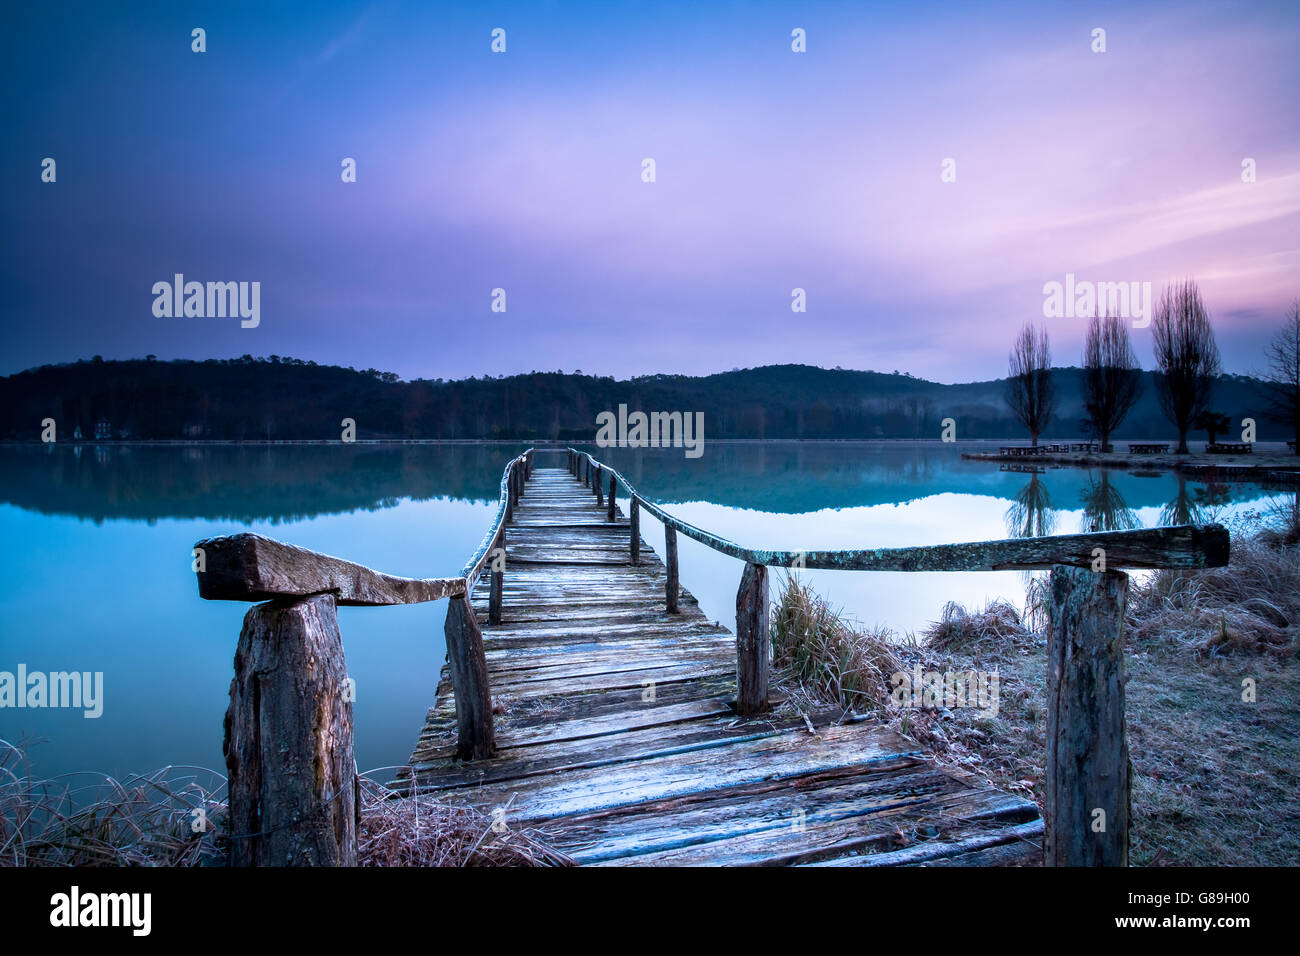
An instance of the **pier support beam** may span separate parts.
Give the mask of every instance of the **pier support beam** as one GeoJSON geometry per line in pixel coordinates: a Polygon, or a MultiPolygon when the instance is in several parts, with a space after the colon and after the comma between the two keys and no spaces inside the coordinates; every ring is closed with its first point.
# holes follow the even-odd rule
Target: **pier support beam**
{"type": "Polygon", "coordinates": [[[754,715],[767,710],[770,648],[768,575],[766,567],[746,562],[736,599],[737,679],[737,712],[742,715],[754,715]]]}
{"type": "Polygon", "coordinates": [[[639,504],[637,497],[633,496],[629,499],[630,541],[630,564],[637,567],[640,563],[639,504]]]}
{"type": "Polygon", "coordinates": [[[1051,604],[1048,637],[1048,694],[1044,864],[1051,866],[1127,866],[1129,853],[1130,770],[1125,723],[1125,689],[1123,627],[1128,584],[1127,575],[1117,571],[1094,572],[1089,568],[1059,565],[1052,568],[1050,587],[1051,604]]]}
{"type": "Polygon", "coordinates": [[[498,533],[493,545],[493,551],[498,552],[489,556],[490,582],[489,605],[489,623],[493,625],[500,625],[502,617],[505,553],[504,526],[498,533]]]}
{"type": "Polygon", "coordinates": [[[675,529],[665,524],[665,551],[667,576],[666,587],[666,608],[668,613],[679,613],[679,587],[678,564],[677,534],[675,529]]]}
{"type": "Polygon", "coordinates": [[[327,593],[283,603],[273,602],[253,606],[246,614],[235,657],[235,675],[231,683],[223,745],[228,773],[231,866],[355,866],[357,862],[357,782],[354,756],[352,703],[333,594],[327,593]]]}
{"type": "Polygon", "coordinates": [[[494,731],[489,683],[482,634],[467,594],[449,599],[445,628],[447,654],[455,695],[457,722],[457,758],[466,760],[490,758],[495,751],[494,731]]]}

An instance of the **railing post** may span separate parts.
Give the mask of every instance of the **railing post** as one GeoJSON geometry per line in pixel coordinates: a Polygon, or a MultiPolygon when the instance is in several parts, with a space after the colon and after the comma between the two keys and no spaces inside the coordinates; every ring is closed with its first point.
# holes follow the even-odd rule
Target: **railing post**
{"type": "Polygon", "coordinates": [[[231,866],[355,866],[357,862],[357,784],[353,745],[353,713],[333,593],[324,593],[284,604],[273,602],[256,605],[247,612],[237,648],[223,743],[228,773],[231,866]]]}
{"type": "Polygon", "coordinates": [[[629,500],[630,540],[630,565],[637,566],[640,562],[639,507],[639,500],[634,494],[629,500]]]}
{"type": "Polygon", "coordinates": [[[769,604],[767,568],[747,561],[743,572],[736,600],[737,674],[737,712],[742,715],[754,715],[766,710],[768,697],[769,657],[769,604]]]}
{"type": "Polygon", "coordinates": [[[609,477],[608,490],[607,517],[607,521],[614,521],[616,517],[616,479],[612,469],[609,477]]]}
{"type": "Polygon", "coordinates": [[[518,476],[518,497],[523,498],[526,494],[526,483],[528,476],[528,466],[527,459],[523,458],[518,463],[516,469],[518,476]]]}
{"type": "Polygon", "coordinates": [[[508,523],[512,521],[514,508],[514,482],[513,471],[507,479],[507,484],[506,503],[504,518],[504,523],[508,523]]]}
{"type": "Polygon", "coordinates": [[[502,620],[503,588],[504,583],[505,547],[504,527],[501,528],[494,543],[493,550],[499,553],[489,555],[490,581],[489,608],[489,623],[493,625],[499,625],[502,620]]]}
{"type": "Polygon", "coordinates": [[[1127,866],[1129,850],[1130,770],[1125,724],[1124,648],[1122,631],[1128,584],[1127,574],[1116,571],[1094,572],[1090,568],[1056,565],[1051,571],[1051,603],[1048,636],[1048,692],[1044,864],[1051,866],[1127,866]]]}
{"type": "Polygon", "coordinates": [[[602,466],[596,466],[594,486],[598,507],[604,505],[604,499],[602,486],[603,470],[602,466]]]}
{"type": "Polygon", "coordinates": [[[678,553],[676,530],[665,523],[665,549],[667,574],[666,589],[666,605],[668,613],[678,613],[679,609],[678,553]]]}
{"type": "Polygon", "coordinates": [[[465,595],[449,598],[445,629],[447,654],[454,690],[457,720],[457,757],[464,760],[489,758],[495,751],[495,745],[490,690],[482,636],[469,596],[465,595]]]}

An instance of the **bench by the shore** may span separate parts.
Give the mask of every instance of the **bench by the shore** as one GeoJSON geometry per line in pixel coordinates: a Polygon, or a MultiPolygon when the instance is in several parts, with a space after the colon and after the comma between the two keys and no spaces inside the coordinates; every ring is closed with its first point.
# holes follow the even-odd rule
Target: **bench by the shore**
{"type": "Polygon", "coordinates": [[[1248,454],[1252,453],[1252,444],[1247,442],[1215,442],[1206,444],[1206,453],[1217,454],[1248,454]]]}
{"type": "Polygon", "coordinates": [[[1130,442],[1128,446],[1128,454],[1167,454],[1170,447],[1170,443],[1138,443],[1130,442]]]}
{"type": "Polygon", "coordinates": [[[1062,453],[1074,451],[1093,452],[1100,446],[1098,442],[1083,441],[1075,442],[1045,443],[1037,446],[1012,445],[999,446],[999,455],[1007,457],[1015,457],[1062,453]]]}

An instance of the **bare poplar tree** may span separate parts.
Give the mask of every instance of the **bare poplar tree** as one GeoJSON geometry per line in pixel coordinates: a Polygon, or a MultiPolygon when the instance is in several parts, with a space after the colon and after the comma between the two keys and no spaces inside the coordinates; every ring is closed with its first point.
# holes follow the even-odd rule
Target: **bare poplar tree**
{"type": "Polygon", "coordinates": [[[1263,376],[1268,385],[1268,395],[1272,416],[1291,427],[1293,440],[1297,442],[1295,452],[1300,455],[1300,301],[1296,301],[1283,324],[1274,334],[1265,350],[1267,368],[1263,376]]]}
{"type": "Polygon", "coordinates": [[[1177,454],[1188,454],[1187,435],[1194,418],[1208,410],[1216,380],[1221,373],[1220,357],[1209,318],[1196,283],[1192,279],[1166,288],[1155,308],[1152,326],[1154,356],[1161,374],[1157,376],[1157,393],[1163,411],[1178,430],[1179,440],[1177,454]]]}
{"type": "Polygon", "coordinates": [[[1119,317],[1095,315],[1089,324],[1084,353],[1084,407],[1093,435],[1101,441],[1103,451],[1114,450],[1109,440],[1142,394],[1141,368],[1131,347],[1128,329],[1119,317]]]}
{"type": "Polygon", "coordinates": [[[1009,372],[1007,384],[1006,401],[1015,417],[1030,433],[1032,445],[1037,446],[1039,436],[1046,428],[1054,412],[1055,399],[1051,374],[1051,360],[1048,336],[1045,329],[1038,329],[1026,322],[1018,335],[1009,356],[1009,372]]]}

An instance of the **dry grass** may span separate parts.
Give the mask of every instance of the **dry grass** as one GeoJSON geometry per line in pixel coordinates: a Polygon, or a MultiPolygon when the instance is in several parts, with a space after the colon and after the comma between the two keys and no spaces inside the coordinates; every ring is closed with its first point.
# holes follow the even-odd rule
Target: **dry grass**
{"type": "Polygon", "coordinates": [[[1009,602],[998,600],[989,603],[981,612],[968,613],[962,605],[950,601],[943,606],[940,620],[932,625],[925,635],[927,645],[940,652],[975,655],[982,651],[1004,647],[1007,642],[1024,636],[1026,632],[1019,613],[1009,602]]]}
{"type": "Polygon", "coordinates": [[[1175,645],[1200,656],[1261,653],[1287,655],[1296,653],[1293,623],[1300,622],[1300,562],[1294,549],[1269,545],[1264,539],[1239,537],[1232,544],[1232,559],[1229,567],[1195,572],[1159,570],[1131,591],[1128,614],[1129,643],[1138,647],[1175,645]]]}
{"type": "Polygon", "coordinates": [[[223,856],[214,844],[214,827],[196,833],[194,811],[202,809],[210,821],[224,814],[225,807],[187,771],[199,768],[166,768],[120,781],[107,777],[86,788],[75,788],[57,780],[33,779],[25,747],[0,739],[0,866],[190,866],[220,860],[223,856]],[[83,791],[91,794],[84,803],[79,798],[83,791]]]}
{"type": "MultiPolygon", "coordinates": [[[[92,786],[75,789],[57,780],[40,780],[31,775],[26,746],[0,740],[0,866],[177,866],[226,865],[226,803],[212,790],[200,786],[190,768],[166,768],[120,781],[100,776],[92,786]],[[205,811],[207,826],[198,832],[193,826],[198,808],[205,811]]],[[[508,807],[499,819],[475,809],[448,805],[426,796],[407,797],[362,776],[358,851],[360,866],[539,866],[572,865],[568,858],[546,846],[539,831],[509,828],[508,807]]],[[[224,781],[218,773],[199,770],[207,779],[224,781]]]]}
{"type": "Polygon", "coordinates": [[[552,866],[574,865],[568,857],[547,846],[539,830],[509,828],[509,808],[504,806],[496,817],[474,808],[450,805],[424,795],[404,796],[367,778],[362,778],[361,824],[358,833],[358,865],[377,867],[552,866]]]}
{"type": "MultiPolygon", "coordinates": [[[[1131,859],[1137,865],[1293,865],[1300,856],[1300,554],[1295,507],[1289,502],[1234,526],[1231,567],[1195,572],[1161,572],[1132,576],[1126,623],[1128,738],[1133,769],[1131,859]],[[1242,700],[1249,686],[1255,687],[1256,701],[1242,700]]],[[[782,675],[787,682],[812,677],[800,690],[833,699],[835,683],[827,678],[855,659],[854,642],[863,641],[868,661],[895,656],[901,669],[998,672],[1000,687],[997,714],[970,708],[886,710],[890,726],[920,742],[941,761],[977,773],[1004,790],[1018,791],[1042,804],[1046,729],[1046,574],[1031,579],[1023,618],[1002,601],[972,613],[954,604],[946,605],[940,620],[919,636],[908,635],[882,651],[879,630],[859,636],[815,595],[787,586],[772,613],[776,657],[792,664],[782,675]],[[798,647],[790,645],[800,633],[811,636],[798,647]],[[792,625],[778,635],[781,616],[792,625]]]]}

